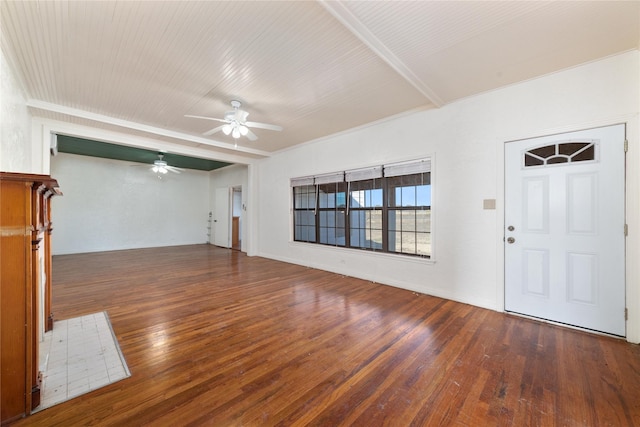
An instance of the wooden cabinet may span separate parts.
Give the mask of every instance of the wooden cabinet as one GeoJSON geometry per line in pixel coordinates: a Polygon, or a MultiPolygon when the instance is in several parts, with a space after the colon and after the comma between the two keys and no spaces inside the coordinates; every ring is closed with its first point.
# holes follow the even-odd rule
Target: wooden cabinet
{"type": "Polygon", "coordinates": [[[51,329],[53,321],[51,310],[51,261],[50,242],[51,230],[50,202],[53,195],[59,194],[57,182],[49,176],[0,172],[0,357],[0,419],[3,424],[29,414],[40,402],[40,376],[38,358],[39,331],[51,329]]]}

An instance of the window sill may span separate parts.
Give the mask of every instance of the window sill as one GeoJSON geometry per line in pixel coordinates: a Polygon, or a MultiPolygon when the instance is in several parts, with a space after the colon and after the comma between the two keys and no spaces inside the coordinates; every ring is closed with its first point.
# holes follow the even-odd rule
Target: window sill
{"type": "Polygon", "coordinates": [[[313,243],[308,243],[289,240],[290,247],[315,249],[325,251],[333,254],[340,253],[345,255],[343,256],[358,256],[363,255],[369,257],[381,259],[387,259],[395,261],[400,261],[410,263],[426,265],[431,265],[436,263],[436,260],[432,258],[423,258],[415,256],[394,254],[394,253],[377,252],[373,251],[355,249],[336,246],[325,245],[313,243]]]}

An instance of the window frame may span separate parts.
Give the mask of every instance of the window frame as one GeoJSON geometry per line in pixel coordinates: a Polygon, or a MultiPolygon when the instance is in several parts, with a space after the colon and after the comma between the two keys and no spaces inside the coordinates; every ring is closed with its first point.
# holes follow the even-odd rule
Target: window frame
{"type": "MultiPolygon", "coordinates": [[[[392,177],[388,177],[386,183],[386,201],[387,235],[388,244],[386,252],[407,255],[415,255],[419,256],[430,257],[431,253],[431,204],[418,204],[419,197],[418,193],[421,186],[431,186],[431,177],[430,172],[422,173],[423,176],[416,180],[418,174],[399,175],[392,177]],[[429,231],[420,231],[417,219],[420,212],[428,212],[429,231]],[[414,229],[410,230],[404,231],[405,219],[404,221],[405,212],[409,212],[413,213],[414,221],[414,229]],[[427,240],[424,244],[429,246],[428,255],[419,255],[419,236],[424,234],[427,240]],[[404,238],[405,235],[409,236],[410,241],[413,232],[413,239],[414,253],[405,252],[405,242],[409,243],[404,238]],[[394,214],[401,213],[400,228],[392,228],[392,210],[394,214]],[[392,232],[400,234],[400,248],[398,251],[395,244],[391,250],[392,240],[391,236],[392,232]],[[408,189],[414,189],[413,204],[404,201],[405,193],[409,193],[408,189]],[[398,188],[400,195],[398,204],[397,196],[398,188]],[[393,181],[400,181],[398,185],[394,185],[393,181]],[[393,187],[397,191],[392,191],[393,187]],[[412,179],[417,181],[412,182],[412,179]]],[[[431,189],[429,189],[429,201],[431,202],[431,189]]]]}
{"type": "Polygon", "coordinates": [[[318,238],[317,233],[317,217],[316,213],[317,207],[317,187],[313,184],[304,183],[306,184],[297,185],[292,187],[293,201],[293,217],[294,223],[293,236],[295,241],[310,243],[316,243],[318,238]],[[297,218],[310,217],[310,212],[313,212],[313,224],[308,224],[306,221],[301,224],[296,223],[297,218]],[[309,239],[309,230],[313,230],[313,240],[309,239]],[[307,190],[297,195],[296,189],[302,189],[307,190]],[[302,235],[298,234],[299,233],[306,235],[307,239],[302,239],[302,235]],[[313,198],[308,197],[313,194],[313,198]],[[313,203],[308,203],[313,199],[313,203]],[[309,191],[312,187],[313,191],[309,191]]]}
{"type": "Polygon", "coordinates": [[[386,216],[384,212],[384,188],[383,190],[384,180],[381,178],[373,178],[369,179],[349,182],[348,189],[348,203],[349,207],[347,216],[349,241],[348,247],[352,249],[368,250],[375,252],[385,252],[386,243],[385,224],[386,216]],[[366,226],[367,221],[371,225],[372,221],[371,214],[379,212],[380,218],[380,228],[366,227],[353,227],[352,215],[354,211],[365,215],[364,221],[366,226]],[[356,200],[352,195],[352,187],[354,183],[361,183],[362,187],[367,187],[366,183],[371,183],[370,188],[362,188],[355,190],[364,192],[365,206],[353,206],[351,202],[356,200]],[[373,230],[380,230],[380,247],[378,248],[373,246],[374,241],[373,236],[373,230]],[[359,232],[364,234],[364,239],[358,238],[358,245],[352,242],[354,230],[362,230],[359,232]],[[373,192],[380,189],[380,205],[373,205],[373,192]],[[369,233],[369,245],[360,245],[360,242],[367,241],[367,233],[369,233]],[[367,197],[372,201],[367,204],[367,197]],[[379,186],[375,185],[379,182],[379,186]],[[366,192],[370,192],[367,196],[366,192]]]}
{"type": "Polygon", "coordinates": [[[346,234],[348,228],[346,224],[347,216],[347,212],[346,203],[348,187],[346,182],[341,182],[316,184],[316,233],[317,237],[315,243],[330,246],[347,247],[348,241],[346,234]],[[338,200],[338,194],[345,193],[345,205],[339,205],[338,200]],[[326,206],[323,206],[322,199],[323,195],[332,195],[326,197],[326,206]],[[326,230],[326,241],[322,240],[324,235],[326,230]],[[344,241],[340,244],[340,237],[344,237],[344,241]],[[333,187],[333,192],[322,191],[328,190],[333,187]],[[342,220],[340,220],[340,215],[343,215],[342,220]],[[333,216],[333,222],[331,222],[331,216],[333,216]],[[331,230],[333,230],[333,236],[331,236],[331,230]]]}
{"type": "Polygon", "coordinates": [[[292,217],[293,243],[309,243],[352,250],[359,250],[411,259],[434,261],[433,218],[433,171],[431,165],[432,157],[384,166],[377,166],[363,169],[309,177],[291,179],[294,208],[292,217]],[[308,184],[309,180],[314,181],[315,193],[315,241],[299,239],[296,233],[296,223],[297,213],[295,196],[297,183],[304,182],[308,184]],[[321,243],[321,213],[330,211],[342,214],[344,220],[340,227],[344,232],[344,240],[339,243],[335,240],[321,243]],[[418,222],[411,231],[390,230],[392,212],[413,212],[413,218],[419,218],[421,212],[426,212],[424,223],[418,222]],[[406,178],[415,180],[405,185],[396,185],[391,187],[397,189],[412,188],[414,205],[401,206],[391,204],[389,182],[394,181],[402,182],[406,178]],[[345,206],[329,206],[321,208],[321,188],[331,182],[341,191],[333,192],[334,196],[339,192],[345,194],[345,206]],[[403,245],[399,249],[390,242],[391,234],[399,231],[412,242],[414,250],[403,250],[403,245]],[[354,191],[364,191],[364,205],[354,206],[354,191]],[[354,213],[364,213],[365,219],[368,223],[363,224],[358,221],[354,228],[354,213]],[[380,202],[376,206],[373,200],[374,190],[380,190],[380,202]],[[380,228],[372,225],[373,215],[378,215],[377,221],[380,228]],[[419,186],[426,186],[426,193],[420,193],[419,186]],[[332,181],[337,176],[345,179],[342,181],[332,181]],[[419,194],[423,194],[424,200],[419,204],[419,194]],[[366,201],[367,196],[372,198],[366,201]],[[357,233],[361,236],[356,239],[357,233]]]}

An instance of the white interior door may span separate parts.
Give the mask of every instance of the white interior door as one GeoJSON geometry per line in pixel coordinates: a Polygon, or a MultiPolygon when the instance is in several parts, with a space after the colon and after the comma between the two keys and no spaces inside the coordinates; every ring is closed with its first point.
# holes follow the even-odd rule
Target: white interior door
{"type": "Polygon", "coordinates": [[[227,248],[231,247],[230,236],[230,228],[231,224],[230,215],[230,207],[231,189],[226,187],[224,188],[217,188],[215,191],[215,203],[213,220],[214,236],[214,245],[227,248]]]}
{"type": "Polygon", "coordinates": [[[624,149],[625,131],[624,124],[601,128],[507,143],[505,150],[505,310],[621,336],[625,336],[625,277],[624,194],[624,149]]]}

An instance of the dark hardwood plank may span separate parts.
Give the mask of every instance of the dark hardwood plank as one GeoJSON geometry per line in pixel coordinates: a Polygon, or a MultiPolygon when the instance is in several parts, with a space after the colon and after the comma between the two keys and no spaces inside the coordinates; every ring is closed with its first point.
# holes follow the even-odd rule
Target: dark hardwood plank
{"type": "Polygon", "coordinates": [[[129,378],[21,420],[17,425],[171,425],[260,426],[264,425],[367,426],[493,425],[518,426],[640,426],[640,347],[620,340],[550,325],[348,277],[256,257],[207,245],[197,245],[53,257],[53,308],[56,320],[107,310],[132,374],[129,378]]]}

